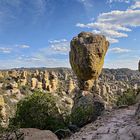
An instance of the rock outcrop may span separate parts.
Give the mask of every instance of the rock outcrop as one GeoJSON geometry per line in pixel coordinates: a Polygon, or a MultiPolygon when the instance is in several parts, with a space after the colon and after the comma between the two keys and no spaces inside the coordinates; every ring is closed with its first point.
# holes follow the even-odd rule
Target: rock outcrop
{"type": "Polygon", "coordinates": [[[82,127],[80,131],[72,135],[68,138],[63,139],[66,140],[140,140],[140,125],[138,126],[136,121],[134,117],[135,111],[135,106],[131,106],[131,107],[109,111],[106,112],[94,122],[90,123],[83,127],[82,127]]]}
{"type": "Polygon", "coordinates": [[[0,126],[5,127],[7,122],[7,116],[6,112],[5,103],[4,99],[2,95],[0,95],[0,126]]]}
{"type": "Polygon", "coordinates": [[[58,81],[57,77],[53,71],[50,76],[50,91],[54,91],[53,92],[57,90],[58,81]]]}
{"type": "Polygon", "coordinates": [[[12,133],[12,134],[8,136],[6,140],[12,140],[10,139],[14,140],[12,139],[16,140],[18,136],[18,139],[31,140],[58,140],[57,136],[52,132],[49,130],[42,130],[34,128],[21,128],[23,129],[19,129],[16,133],[12,133]]]}
{"type": "Polygon", "coordinates": [[[101,114],[104,109],[104,101],[100,97],[96,95],[96,96],[91,93],[87,91],[84,91],[88,94],[86,96],[82,96],[81,93],[81,92],[80,90],[78,94],[78,90],[74,98],[74,104],[72,109],[71,120],[73,124],[79,127],[81,127],[90,122],[96,120],[96,119],[100,114],[101,116],[101,114]]]}
{"type": "Polygon", "coordinates": [[[87,90],[87,91],[91,89],[95,80],[98,78],[101,72],[103,66],[104,60],[104,58],[109,46],[109,43],[103,35],[99,35],[93,34],[89,32],[81,32],[78,36],[74,37],[71,42],[70,59],[70,63],[74,72],[77,76],[79,84],[79,88],[82,90],[87,90]]]}
{"type": "Polygon", "coordinates": [[[68,92],[69,94],[73,92],[72,91],[76,88],[75,87],[73,80],[72,81],[71,77],[68,83],[68,92]]]}
{"type": "Polygon", "coordinates": [[[2,79],[4,77],[2,72],[0,70],[0,79],[2,79]]]}
{"type": "Polygon", "coordinates": [[[36,88],[37,86],[37,82],[39,81],[35,78],[32,78],[31,81],[31,88],[32,90],[36,88]]]}
{"type": "MultiPolygon", "coordinates": [[[[72,123],[80,127],[88,123],[97,118],[97,116],[101,115],[101,112],[104,110],[105,106],[104,102],[101,97],[92,93],[91,92],[92,86],[93,88],[94,83],[98,78],[101,72],[103,66],[104,60],[105,55],[108,49],[109,43],[106,39],[105,36],[99,35],[95,35],[91,33],[87,32],[81,32],[80,34],[71,41],[70,59],[70,63],[72,67],[72,68],[76,75],[77,76],[80,90],[78,91],[77,92],[74,98],[74,105],[72,109],[72,115],[71,113],[72,123]]],[[[102,92],[104,92],[104,96],[106,96],[107,91],[105,86],[102,87],[102,92]]],[[[96,82],[96,86],[97,88],[97,84],[96,82]]]]}
{"type": "Polygon", "coordinates": [[[140,102],[139,104],[135,114],[136,115],[137,123],[139,126],[140,124],[140,102]]]}

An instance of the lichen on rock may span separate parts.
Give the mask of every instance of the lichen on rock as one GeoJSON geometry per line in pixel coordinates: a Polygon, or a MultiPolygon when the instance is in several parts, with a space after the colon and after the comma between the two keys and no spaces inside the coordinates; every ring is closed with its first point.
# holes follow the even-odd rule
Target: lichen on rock
{"type": "Polygon", "coordinates": [[[105,55],[108,49],[109,43],[103,35],[99,35],[88,32],[81,32],[78,36],[74,37],[71,42],[70,59],[70,63],[73,70],[77,76],[79,84],[79,88],[82,90],[87,90],[87,91],[91,89],[95,80],[98,78],[101,72],[103,66],[104,60],[105,55]]]}

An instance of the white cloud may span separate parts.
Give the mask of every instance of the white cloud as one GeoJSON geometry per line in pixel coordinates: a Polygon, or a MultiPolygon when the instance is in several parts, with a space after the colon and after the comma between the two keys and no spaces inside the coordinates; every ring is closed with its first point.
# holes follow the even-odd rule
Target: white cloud
{"type": "Polygon", "coordinates": [[[140,26],[140,18],[137,17],[140,17],[140,10],[138,9],[127,9],[123,11],[119,10],[114,10],[110,12],[105,13],[101,13],[97,18],[95,22],[85,24],[81,23],[77,23],[76,26],[79,27],[83,28],[87,28],[91,29],[91,31],[95,33],[104,34],[111,42],[112,43],[117,43],[119,40],[116,38],[128,37],[127,31],[128,32],[132,31],[132,28],[140,26]]]}
{"type": "Polygon", "coordinates": [[[22,44],[24,45],[17,45],[17,47],[25,49],[23,48],[30,48],[30,46],[26,45],[22,44]]]}
{"type": "Polygon", "coordinates": [[[134,5],[131,6],[130,9],[135,9],[140,8],[140,1],[136,1],[134,4],[134,5]]]}
{"type": "Polygon", "coordinates": [[[130,3],[130,0],[107,0],[107,3],[119,2],[130,3]]]}
{"type": "Polygon", "coordinates": [[[85,28],[83,27],[92,28],[102,29],[102,30],[106,29],[113,30],[111,29],[116,30],[126,31],[130,31],[132,30],[128,28],[121,25],[108,23],[107,26],[105,23],[101,22],[95,22],[93,23],[84,24],[78,23],[75,25],[78,27],[85,28]]]}
{"type": "Polygon", "coordinates": [[[62,52],[68,52],[69,48],[67,47],[68,45],[67,44],[63,44],[63,46],[62,46],[59,44],[55,45],[57,44],[53,45],[52,44],[51,48],[53,51],[62,52]]]}
{"type": "Polygon", "coordinates": [[[122,48],[117,47],[109,49],[110,52],[117,53],[123,53],[130,52],[132,50],[122,48]]]}
{"type": "Polygon", "coordinates": [[[124,11],[115,10],[107,13],[103,13],[99,15],[97,21],[100,23],[109,24],[113,24],[122,26],[127,27],[127,26],[129,27],[140,26],[140,18],[138,18],[140,15],[140,10],[134,10],[128,9],[124,11]]]}
{"type": "Polygon", "coordinates": [[[11,53],[12,49],[12,48],[0,47],[0,53],[2,53],[6,54],[11,53]]]}
{"type": "Polygon", "coordinates": [[[54,44],[52,43],[57,43],[66,42],[68,40],[64,39],[59,39],[61,40],[50,40],[49,43],[54,44]]]}
{"type": "Polygon", "coordinates": [[[27,67],[31,68],[32,67],[41,67],[45,66],[48,67],[52,66],[52,63],[55,62],[47,59],[45,59],[47,60],[43,62],[37,61],[28,61],[22,60],[10,59],[12,60],[9,59],[7,60],[3,60],[1,61],[0,59],[0,69],[14,68],[27,67]]]}
{"type": "Polygon", "coordinates": [[[111,43],[118,43],[118,40],[110,37],[107,37],[107,40],[111,43]]]}
{"type": "Polygon", "coordinates": [[[16,59],[20,61],[21,61],[21,60],[25,62],[29,62],[27,61],[31,62],[36,61],[41,61],[41,59],[37,57],[31,56],[27,56],[23,55],[25,56],[20,56],[16,59]]]}
{"type": "Polygon", "coordinates": [[[0,69],[14,68],[27,67],[31,68],[32,67],[70,67],[69,62],[69,60],[68,59],[64,59],[48,58],[46,57],[42,58],[31,56],[26,56],[22,57],[23,56],[16,58],[12,58],[4,60],[0,60],[0,69]]]}
{"type": "MultiPolygon", "coordinates": [[[[45,67],[70,67],[68,58],[69,46],[69,41],[68,41],[65,39],[61,39],[59,40],[53,40],[49,41],[49,46],[44,48],[40,48],[35,52],[31,53],[28,55],[20,55],[18,54],[15,58],[15,56],[12,58],[7,60],[3,60],[3,62],[0,59],[0,65],[1,63],[5,63],[6,67],[5,68],[23,67],[45,67]]],[[[17,46],[18,49],[20,45],[17,46]]],[[[2,68],[1,65],[0,68],[2,68]]]]}
{"type": "Polygon", "coordinates": [[[126,57],[125,57],[122,62],[122,59],[117,59],[113,60],[113,63],[112,60],[108,59],[105,60],[105,67],[108,68],[112,68],[116,69],[121,68],[127,68],[135,70],[137,70],[139,58],[133,57],[128,57],[130,58],[126,57]]]}
{"type": "Polygon", "coordinates": [[[49,41],[50,44],[48,50],[48,52],[50,48],[50,52],[53,53],[66,54],[68,54],[70,46],[69,40],[68,42],[66,39],[61,39],[59,40],[55,40],[49,41]]]}
{"type": "Polygon", "coordinates": [[[24,45],[22,45],[18,44],[20,45],[6,44],[7,45],[3,44],[4,45],[0,44],[0,53],[2,53],[6,55],[6,54],[13,53],[17,54],[18,53],[22,51],[21,49],[26,49],[31,47],[27,45],[22,44],[24,45]]]}

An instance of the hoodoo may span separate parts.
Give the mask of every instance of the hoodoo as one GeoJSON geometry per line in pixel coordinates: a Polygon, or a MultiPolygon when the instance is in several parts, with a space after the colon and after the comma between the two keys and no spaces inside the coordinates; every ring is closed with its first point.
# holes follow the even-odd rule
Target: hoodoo
{"type": "Polygon", "coordinates": [[[103,35],[99,35],[88,32],[81,32],[78,36],[74,37],[71,42],[70,58],[70,63],[73,70],[77,76],[79,84],[79,88],[82,90],[89,91],[92,87],[94,83],[94,82],[99,76],[101,72],[104,62],[104,58],[108,49],[109,45],[109,43],[103,35]]]}

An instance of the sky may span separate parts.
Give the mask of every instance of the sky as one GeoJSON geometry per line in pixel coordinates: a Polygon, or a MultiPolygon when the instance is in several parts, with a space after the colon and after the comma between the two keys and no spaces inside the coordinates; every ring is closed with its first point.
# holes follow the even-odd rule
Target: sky
{"type": "Polygon", "coordinates": [[[106,56],[105,61],[104,68],[124,68],[137,69],[138,62],[140,58],[140,0],[0,0],[0,69],[14,68],[23,67],[70,67],[69,60],[69,56],[70,42],[72,38],[82,31],[88,31],[92,32],[96,34],[101,34],[105,35],[110,42],[110,46],[106,56]]]}

